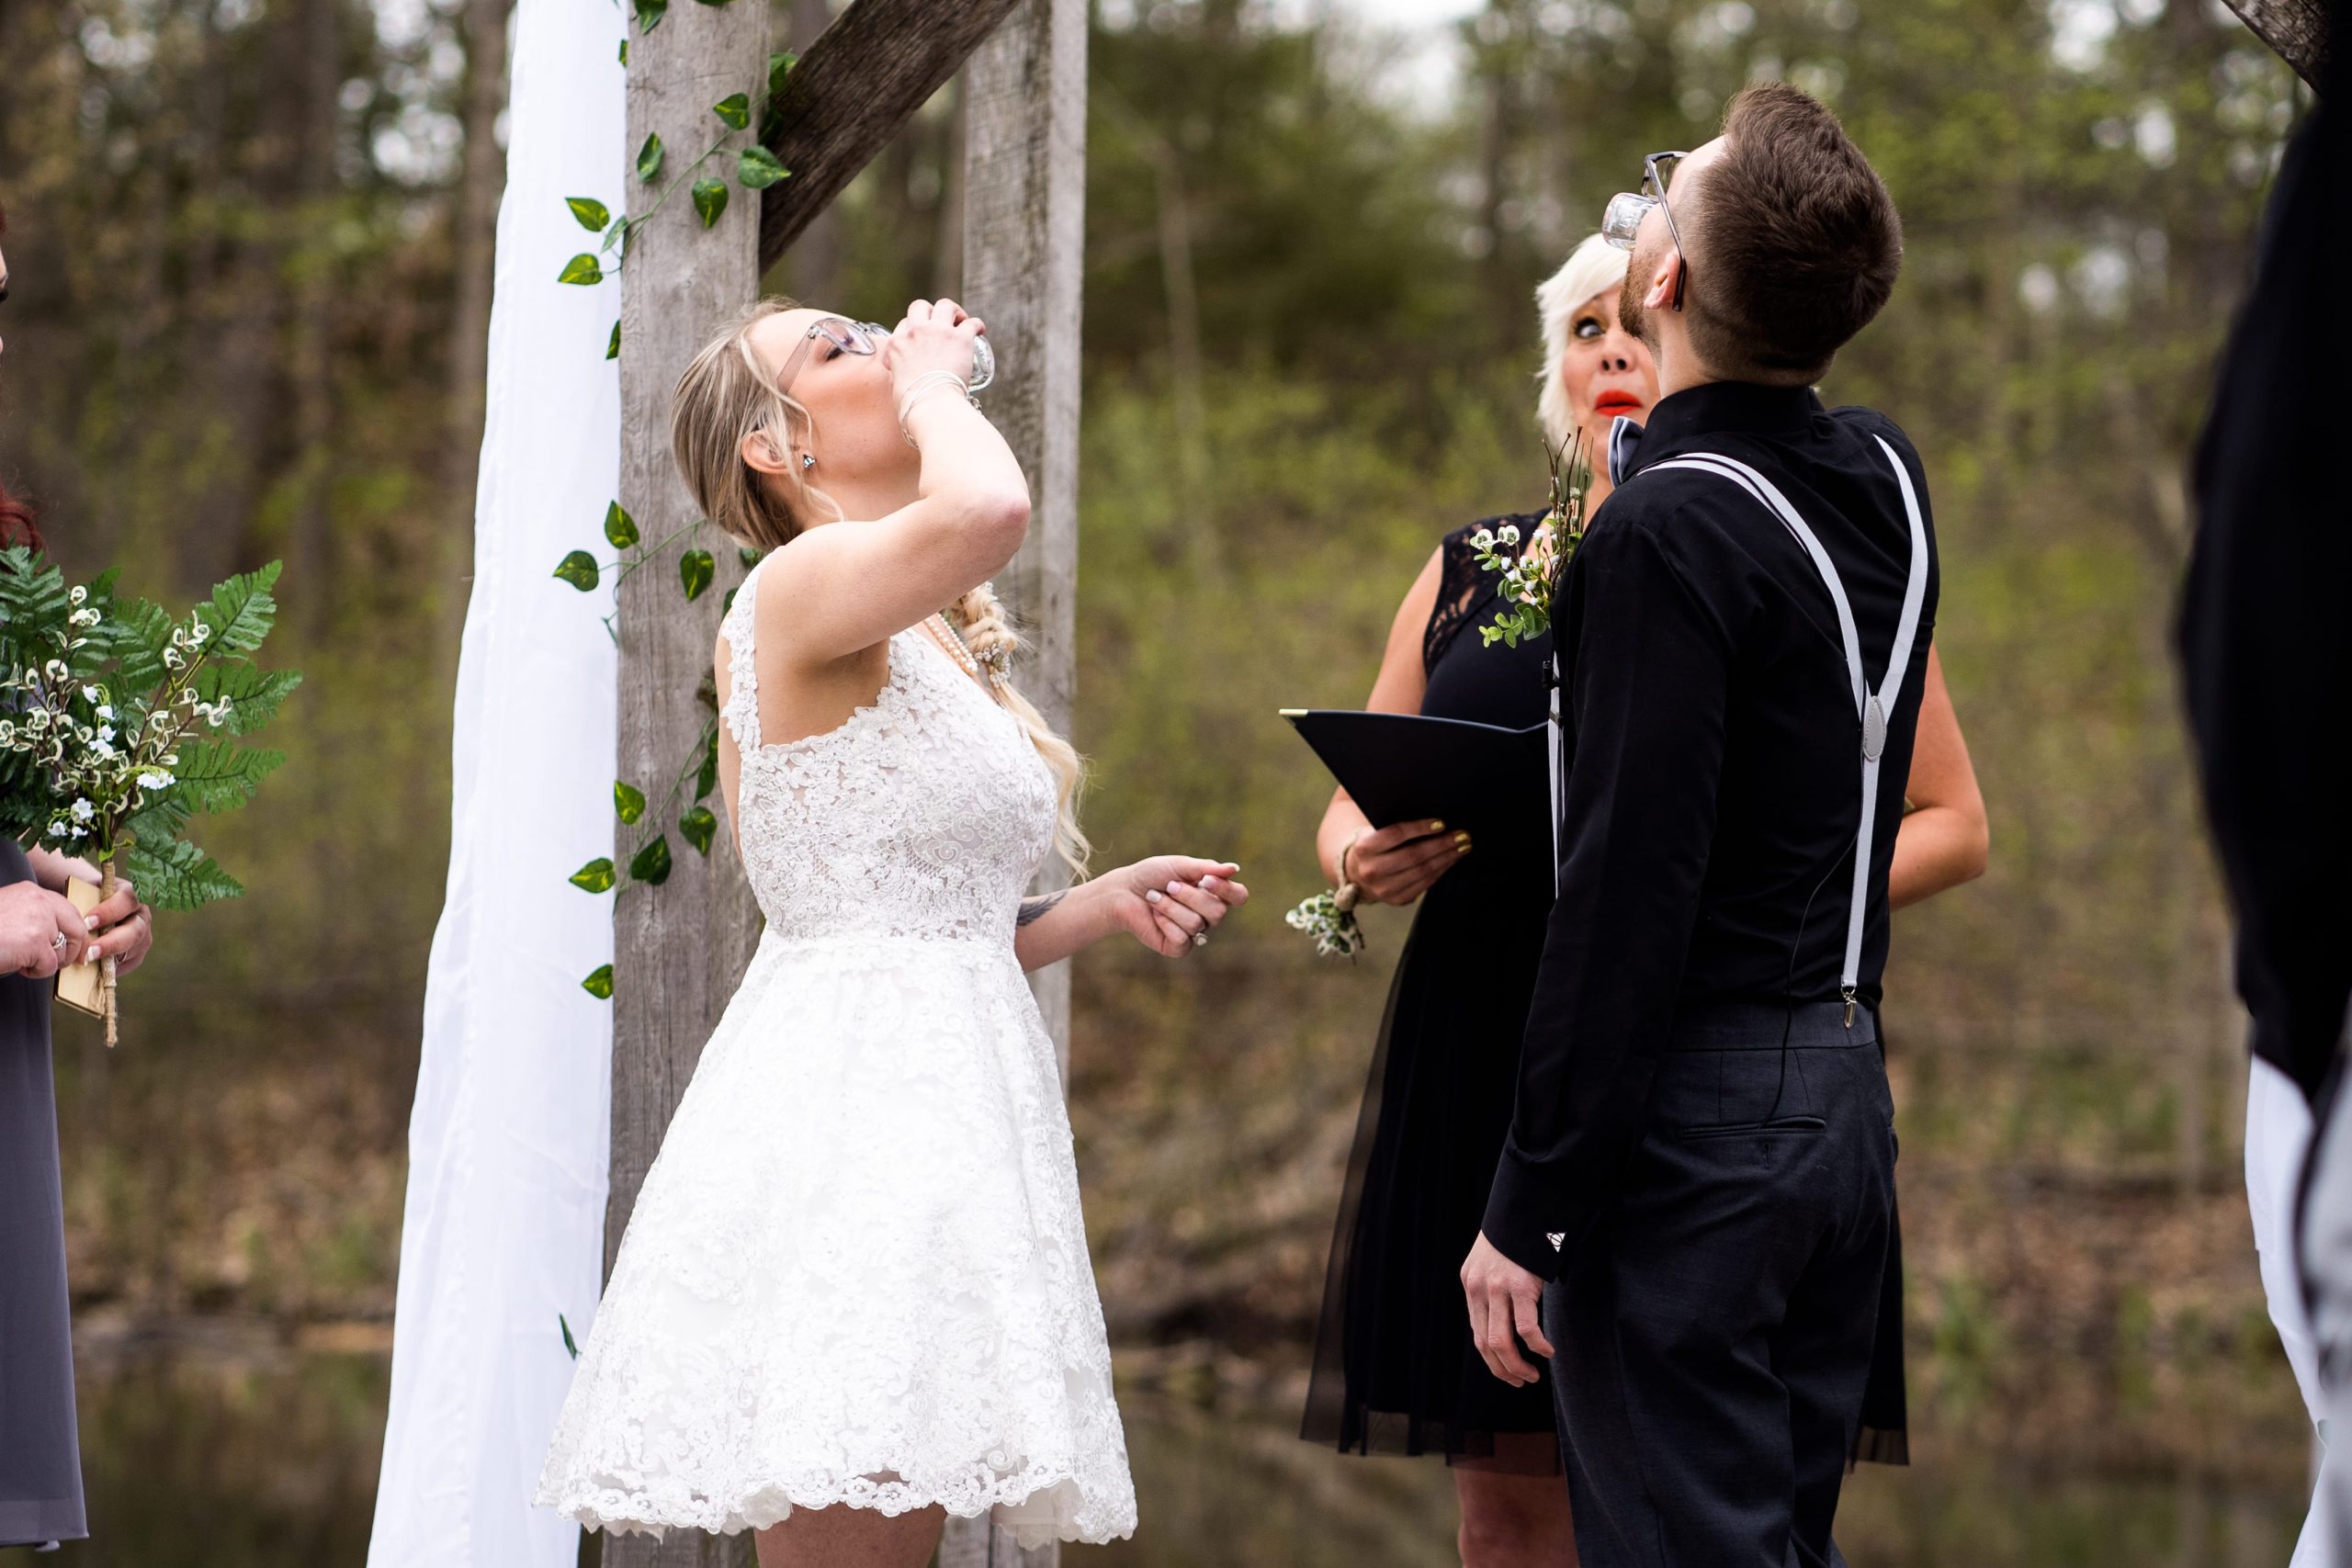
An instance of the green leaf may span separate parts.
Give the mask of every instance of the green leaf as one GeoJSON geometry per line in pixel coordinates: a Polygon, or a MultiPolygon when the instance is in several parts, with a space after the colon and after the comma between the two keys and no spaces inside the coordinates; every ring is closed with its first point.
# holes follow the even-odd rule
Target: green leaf
{"type": "Polygon", "coordinates": [[[682,816],[679,825],[682,834],[700,854],[707,856],[718,829],[718,819],[707,807],[697,804],[682,816]]]}
{"type": "Polygon", "coordinates": [[[641,818],[648,803],[642,792],[625,782],[616,780],[614,786],[616,807],[620,820],[625,824],[634,824],[641,818]]]}
{"type": "Polygon", "coordinates": [[[658,177],[663,162],[663,147],[659,134],[650,134],[640,148],[635,162],[636,170],[641,181],[650,183],[658,177]]]}
{"type": "Polygon", "coordinates": [[[181,796],[195,812],[214,813],[236,809],[252,797],[261,780],[286,761],[284,752],[240,746],[226,740],[186,739],[179,746],[180,763],[173,769],[175,783],[166,788],[181,796]]]}
{"type": "Polygon", "coordinates": [[[599,857],[586,863],[568,879],[573,885],[592,894],[600,893],[610,889],[616,883],[616,870],[614,862],[609,857],[599,857]]]}
{"type": "Polygon", "coordinates": [[[609,503],[604,525],[605,536],[616,548],[627,549],[639,542],[639,535],[631,514],[616,500],[609,503]]]}
{"type": "Polygon", "coordinates": [[[552,574],[584,592],[596,588],[600,580],[600,571],[594,556],[585,550],[574,550],[565,556],[552,574]]]}
{"type": "Polygon", "coordinates": [[[695,800],[698,802],[707,797],[718,783],[718,750],[717,734],[714,730],[697,773],[695,800]]]}
{"type": "Polygon", "coordinates": [[[764,189],[789,176],[790,172],[765,147],[754,145],[742,150],[739,155],[738,167],[738,181],[747,189],[764,189]]]}
{"type": "Polygon", "coordinates": [[[571,197],[565,198],[567,206],[582,227],[592,231],[602,231],[611,220],[609,209],[602,201],[590,197],[571,197]]]}
{"type": "MultiPolygon", "coordinates": [[[[749,99],[746,94],[739,92],[730,95],[712,107],[712,112],[733,130],[745,130],[749,123],[749,99]]],[[[707,5],[712,0],[703,0],[707,5]]]]}
{"type": "Polygon", "coordinates": [[[658,26],[667,9],[668,0],[634,0],[634,11],[641,33],[650,33],[658,26]]]}
{"type": "MultiPolygon", "coordinates": [[[[573,1360],[578,1360],[580,1352],[567,1321],[562,1314],[559,1312],[559,1320],[563,1344],[573,1360]]],[[[606,965],[597,973],[605,976],[605,989],[598,995],[610,996],[610,965],[606,965]]]]}
{"type": "Polygon", "coordinates": [[[680,576],[686,599],[690,602],[697,598],[710,584],[715,575],[715,560],[709,551],[698,548],[686,551],[680,557],[680,576]]]}
{"type": "Polygon", "coordinates": [[[198,671],[195,688],[198,698],[209,703],[230,702],[229,719],[215,733],[243,735],[259,728],[275,714],[284,699],[302,683],[301,673],[292,671],[265,671],[245,661],[209,663],[198,671]]]}
{"type": "Polygon", "coordinates": [[[629,863],[629,875],[636,880],[650,886],[659,886],[668,878],[673,865],[671,851],[665,835],[657,837],[636,853],[629,863]]]}
{"type": "Polygon", "coordinates": [[[730,611],[739,592],[738,587],[731,587],[725,592],[722,597],[722,617],[730,611]]]}
{"type": "Polygon", "coordinates": [[[798,57],[796,53],[786,51],[770,53],[768,68],[768,86],[772,96],[781,90],[786,77],[797,63],[798,57]]]}
{"type": "Polygon", "coordinates": [[[609,999],[613,993],[614,984],[613,978],[614,969],[610,963],[600,966],[582,980],[581,987],[601,999],[609,999]]]}
{"type": "Polygon", "coordinates": [[[621,323],[617,318],[613,325],[607,348],[605,357],[608,360],[616,359],[619,352],[621,334],[621,323]]]}
{"type": "Polygon", "coordinates": [[[628,62],[628,41],[626,38],[619,41],[618,51],[618,63],[626,68],[628,62]]]}
{"type": "Polygon", "coordinates": [[[739,558],[746,570],[756,564],[763,557],[764,552],[757,548],[750,547],[739,547],[739,558]]]}
{"type": "Polygon", "coordinates": [[[705,179],[696,182],[691,188],[693,205],[707,229],[715,225],[727,208],[729,194],[728,186],[720,180],[705,179]]]}
{"type": "Polygon", "coordinates": [[[596,255],[587,253],[580,253],[567,262],[560,273],[557,281],[562,284],[591,286],[603,282],[604,274],[596,255]]]}
{"type": "Polygon", "coordinates": [[[209,657],[257,651],[275,620],[277,605],[270,592],[280,573],[283,563],[272,561],[255,571],[233,576],[215,587],[209,602],[197,605],[196,614],[210,633],[205,650],[209,657]]]}
{"type": "Polygon", "coordinates": [[[138,888],[140,898],[155,908],[188,911],[214,900],[240,897],[243,886],[218,866],[201,848],[182,839],[165,841],[158,851],[144,840],[135,843],[124,858],[124,871],[138,888]]]}
{"type": "Polygon", "coordinates": [[[616,248],[625,260],[628,238],[632,227],[631,220],[625,215],[613,217],[604,233],[599,248],[600,254],[613,254],[616,248]]]}

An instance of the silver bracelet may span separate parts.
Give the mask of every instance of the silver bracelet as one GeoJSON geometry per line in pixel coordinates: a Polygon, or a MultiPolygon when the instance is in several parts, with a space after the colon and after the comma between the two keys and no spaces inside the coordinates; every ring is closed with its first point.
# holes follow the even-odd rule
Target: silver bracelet
{"type": "Polygon", "coordinates": [[[945,371],[934,371],[919,377],[899,401],[898,420],[903,439],[911,446],[917,445],[907,426],[908,416],[916,403],[941,386],[954,386],[969,406],[977,409],[978,405],[964,378],[945,371]]]}

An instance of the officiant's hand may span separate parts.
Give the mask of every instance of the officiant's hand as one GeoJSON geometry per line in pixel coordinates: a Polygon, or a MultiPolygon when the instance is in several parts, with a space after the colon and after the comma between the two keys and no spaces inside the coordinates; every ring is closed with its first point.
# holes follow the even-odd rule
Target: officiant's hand
{"type": "Polygon", "coordinates": [[[1238,864],[1169,854],[1149,858],[1114,872],[1102,880],[1115,882],[1121,891],[1116,908],[1121,924],[1142,943],[1165,957],[1180,957],[1204,944],[1227,913],[1249,900],[1249,889],[1235,879],[1238,864]]]}
{"type": "Polygon", "coordinates": [[[1441,819],[1416,818],[1366,832],[1355,839],[1343,856],[1342,875],[1352,881],[1364,896],[1391,906],[1409,905],[1471,851],[1472,841],[1468,832],[1450,830],[1441,819]]]}
{"type": "Polygon", "coordinates": [[[32,978],[48,978],[62,967],[80,961],[90,938],[82,913],[62,896],[28,880],[0,888],[0,964],[14,973],[32,978]]]}
{"type": "Polygon", "coordinates": [[[1522,1340],[1527,1349],[1549,1359],[1555,1349],[1543,1332],[1539,1314],[1544,1280],[1500,1252],[1480,1233],[1460,1272],[1476,1344],[1494,1376],[1516,1387],[1536,1382],[1539,1373],[1520,1351],[1522,1340]]]}

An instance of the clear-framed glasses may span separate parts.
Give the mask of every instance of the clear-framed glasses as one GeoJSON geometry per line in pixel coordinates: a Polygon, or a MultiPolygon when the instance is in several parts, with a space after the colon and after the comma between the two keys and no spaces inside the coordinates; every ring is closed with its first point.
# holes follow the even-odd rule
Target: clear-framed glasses
{"type": "MultiPolygon", "coordinates": [[[[787,392],[804,363],[821,342],[839,353],[870,355],[877,354],[891,333],[879,323],[853,321],[842,317],[824,317],[811,325],[777,376],[777,391],[787,392]]],[[[991,346],[985,335],[976,338],[974,362],[968,389],[975,394],[989,386],[994,378],[995,364],[991,346]]]]}
{"type": "Polygon", "coordinates": [[[1664,210],[1671,242],[1684,264],[1678,272],[1673,309],[1680,310],[1688,274],[1687,256],[1683,255],[1667,193],[1671,175],[1670,165],[1690,155],[1684,152],[1668,150],[1645,156],[1642,186],[1640,192],[1622,192],[1611,197],[1605,210],[1600,231],[1608,243],[1623,250],[1632,251],[1642,221],[1653,209],[1664,210]]]}

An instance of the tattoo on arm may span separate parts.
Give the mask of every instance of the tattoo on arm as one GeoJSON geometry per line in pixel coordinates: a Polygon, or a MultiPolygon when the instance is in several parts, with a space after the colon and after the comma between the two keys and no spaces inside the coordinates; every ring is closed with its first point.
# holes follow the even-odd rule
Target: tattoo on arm
{"type": "Polygon", "coordinates": [[[1016,923],[1017,927],[1024,927],[1042,918],[1055,908],[1068,896],[1066,889],[1045,895],[1025,898],[1021,902],[1016,923]]]}

